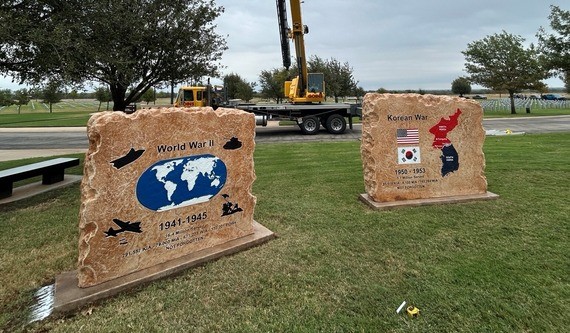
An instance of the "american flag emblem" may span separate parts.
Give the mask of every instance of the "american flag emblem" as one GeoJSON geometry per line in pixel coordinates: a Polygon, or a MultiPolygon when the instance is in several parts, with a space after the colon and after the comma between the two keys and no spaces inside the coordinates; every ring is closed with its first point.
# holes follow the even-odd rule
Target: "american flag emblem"
{"type": "Polygon", "coordinates": [[[413,144],[419,144],[419,131],[416,127],[416,129],[397,129],[397,144],[404,144],[408,145],[413,144]]]}

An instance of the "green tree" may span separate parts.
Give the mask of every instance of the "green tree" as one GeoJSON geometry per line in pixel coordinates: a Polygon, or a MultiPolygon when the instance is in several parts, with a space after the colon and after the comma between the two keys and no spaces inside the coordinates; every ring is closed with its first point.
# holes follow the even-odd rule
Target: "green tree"
{"type": "Polygon", "coordinates": [[[362,87],[357,86],[355,89],[355,96],[357,100],[357,102],[361,101],[364,96],[365,96],[366,92],[366,90],[362,87]]]}
{"type": "Polygon", "coordinates": [[[255,83],[249,83],[239,75],[234,73],[224,76],[223,81],[227,96],[228,99],[241,99],[245,101],[249,101],[253,98],[255,83]]]}
{"type": "Polygon", "coordinates": [[[228,99],[236,99],[237,97],[238,86],[242,81],[243,83],[243,78],[237,74],[233,73],[232,73],[225,76],[224,75],[223,81],[223,85],[226,91],[227,100],[228,99]]]}
{"type": "Polygon", "coordinates": [[[41,98],[42,90],[41,88],[36,86],[29,89],[29,93],[32,99],[35,99],[36,101],[41,98]]]}
{"type": "Polygon", "coordinates": [[[466,59],[465,67],[470,76],[469,81],[497,91],[507,91],[510,97],[512,114],[516,113],[514,101],[514,94],[524,89],[538,89],[545,85],[540,81],[547,77],[547,73],[540,64],[538,52],[533,45],[526,49],[523,45],[524,38],[504,32],[488,36],[483,39],[469,43],[466,50],[462,52],[466,59]]]}
{"type": "Polygon", "coordinates": [[[288,77],[290,73],[285,69],[274,69],[268,70],[262,70],[259,76],[260,88],[260,92],[263,98],[274,99],[278,103],[282,103],[284,96],[284,84],[288,77]]]}
{"type": "Polygon", "coordinates": [[[454,94],[458,94],[461,98],[462,97],[466,94],[470,94],[472,89],[470,83],[468,79],[464,77],[459,77],[452,82],[452,87],[451,89],[454,94]]]}
{"type": "Polygon", "coordinates": [[[547,69],[551,70],[553,75],[558,75],[565,85],[567,92],[570,92],[570,11],[565,11],[556,6],[551,6],[551,14],[549,15],[550,25],[554,33],[548,34],[545,29],[541,27],[537,35],[539,42],[539,49],[543,57],[543,60],[547,69]]]}
{"type": "Polygon", "coordinates": [[[11,90],[7,89],[0,89],[0,106],[9,106],[13,104],[13,95],[11,90]]]}
{"type": "Polygon", "coordinates": [[[161,83],[180,82],[199,77],[218,75],[218,62],[226,46],[225,38],[215,33],[215,19],[223,13],[223,7],[217,6],[214,0],[184,0],[180,1],[160,0],[133,1],[83,0],[57,1],[53,0],[8,0],[0,4],[0,73],[14,76],[21,82],[36,83],[44,81],[46,77],[52,80],[58,79],[68,83],[79,83],[87,81],[95,81],[109,86],[114,103],[114,110],[124,110],[126,105],[137,100],[151,87],[161,83]]]}
{"type": "Polygon", "coordinates": [[[68,94],[68,98],[72,99],[74,101],[78,98],[79,94],[77,90],[76,89],[72,89],[70,93],[68,94]]]}
{"type": "Polygon", "coordinates": [[[29,91],[26,89],[20,89],[14,92],[14,101],[15,103],[18,107],[18,114],[20,114],[21,108],[22,105],[26,105],[30,102],[31,98],[29,91]]]}
{"type": "Polygon", "coordinates": [[[141,99],[147,103],[147,105],[151,102],[155,102],[156,100],[156,90],[153,88],[149,89],[142,95],[141,99]]]}
{"type": "Polygon", "coordinates": [[[49,112],[52,113],[52,108],[53,104],[58,103],[62,100],[63,93],[61,90],[61,84],[56,81],[51,81],[46,84],[42,91],[42,102],[49,104],[49,112]]]}
{"type": "Polygon", "coordinates": [[[336,103],[338,103],[340,97],[345,97],[353,94],[357,84],[353,76],[353,70],[348,62],[343,63],[333,58],[328,60],[324,60],[317,56],[312,56],[308,62],[308,68],[311,73],[324,73],[326,95],[334,98],[336,103]]]}
{"type": "Polygon", "coordinates": [[[95,97],[98,102],[99,100],[98,112],[100,111],[102,102],[103,103],[107,103],[107,111],[109,108],[109,102],[113,100],[112,99],[111,93],[108,88],[104,87],[105,86],[101,86],[95,89],[95,97]]]}
{"type": "Polygon", "coordinates": [[[237,88],[237,97],[245,101],[246,102],[250,102],[253,97],[255,93],[255,88],[256,84],[254,83],[250,83],[243,81],[245,82],[240,82],[237,88]]]}

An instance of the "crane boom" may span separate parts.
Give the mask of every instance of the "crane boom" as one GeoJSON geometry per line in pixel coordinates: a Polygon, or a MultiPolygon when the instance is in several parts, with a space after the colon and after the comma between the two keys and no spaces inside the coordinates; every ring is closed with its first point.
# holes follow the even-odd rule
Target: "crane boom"
{"type": "Polygon", "coordinates": [[[287,15],[286,8],[284,0],[277,0],[277,9],[278,19],[282,53],[283,65],[288,71],[291,65],[291,59],[289,41],[289,30],[287,22],[287,15]]]}
{"type": "Polygon", "coordinates": [[[302,24],[301,5],[301,0],[290,0],[292,23],[291,37],[294,41],[296,53],[296,57],[299,75],[298,74],[299,79],[298,88],[300,91],[300,97],[304,97],[306,92],[307,76],[308,77],[306,60],[304,38],[304,33],[308,32],[308,28],[302,24]]]}
{"type": "Polygon", "coordinates": [[[324,77],[322,74],[308,73],[305,49],[304,34],[308,34],[308,27],[303,24],[301,10],[301,0],[289,0],[291,10],[292,28],[287,27],[286,8],[285,0],[276,0],[281,41],[281,45],[283,58],[283,64],[288,69],[291,65],[289,44],[286,40],[289,38],[293,40],[296,53],[296,61],[298,72],[298,76],[290,81],[286,81],[284,89],[285,94],[292,103],[318,103],[323,102],[325,98],[324,87],[324,77]]]}

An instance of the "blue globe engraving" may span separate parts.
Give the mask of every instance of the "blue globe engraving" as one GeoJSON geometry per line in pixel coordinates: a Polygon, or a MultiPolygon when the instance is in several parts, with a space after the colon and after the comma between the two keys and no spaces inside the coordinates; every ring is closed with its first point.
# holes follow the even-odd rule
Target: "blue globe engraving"
{"type": "Polygon", "coordinates": [[[158,161],[144,171],[138,180],[136,187],[136,195],[139,202],[145,207],[154,211],[164,211],[201,203],[208,201],[220,191],[226,183],[227,175],[227,169],[225,163],[215,155],[203,154],[158,161]]]}

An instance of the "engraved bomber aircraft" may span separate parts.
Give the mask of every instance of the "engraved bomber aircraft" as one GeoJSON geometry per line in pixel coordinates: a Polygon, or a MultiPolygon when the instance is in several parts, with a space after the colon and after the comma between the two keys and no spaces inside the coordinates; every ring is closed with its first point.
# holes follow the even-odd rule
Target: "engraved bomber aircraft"
{"type": "Polygon", "coordinates": [[[141,233],[142,231],[140,225],[141,222],[136,222],[132,223],[129,221],[122,221],[118,219],[113,219],[113,222],[119,226],[121,228],[116,230],[112,228],[109,228],[109,230],[104,232],[106,235],[106,237],[115,237],[120,233],[124,232],[128,232],[141,233]]]}

